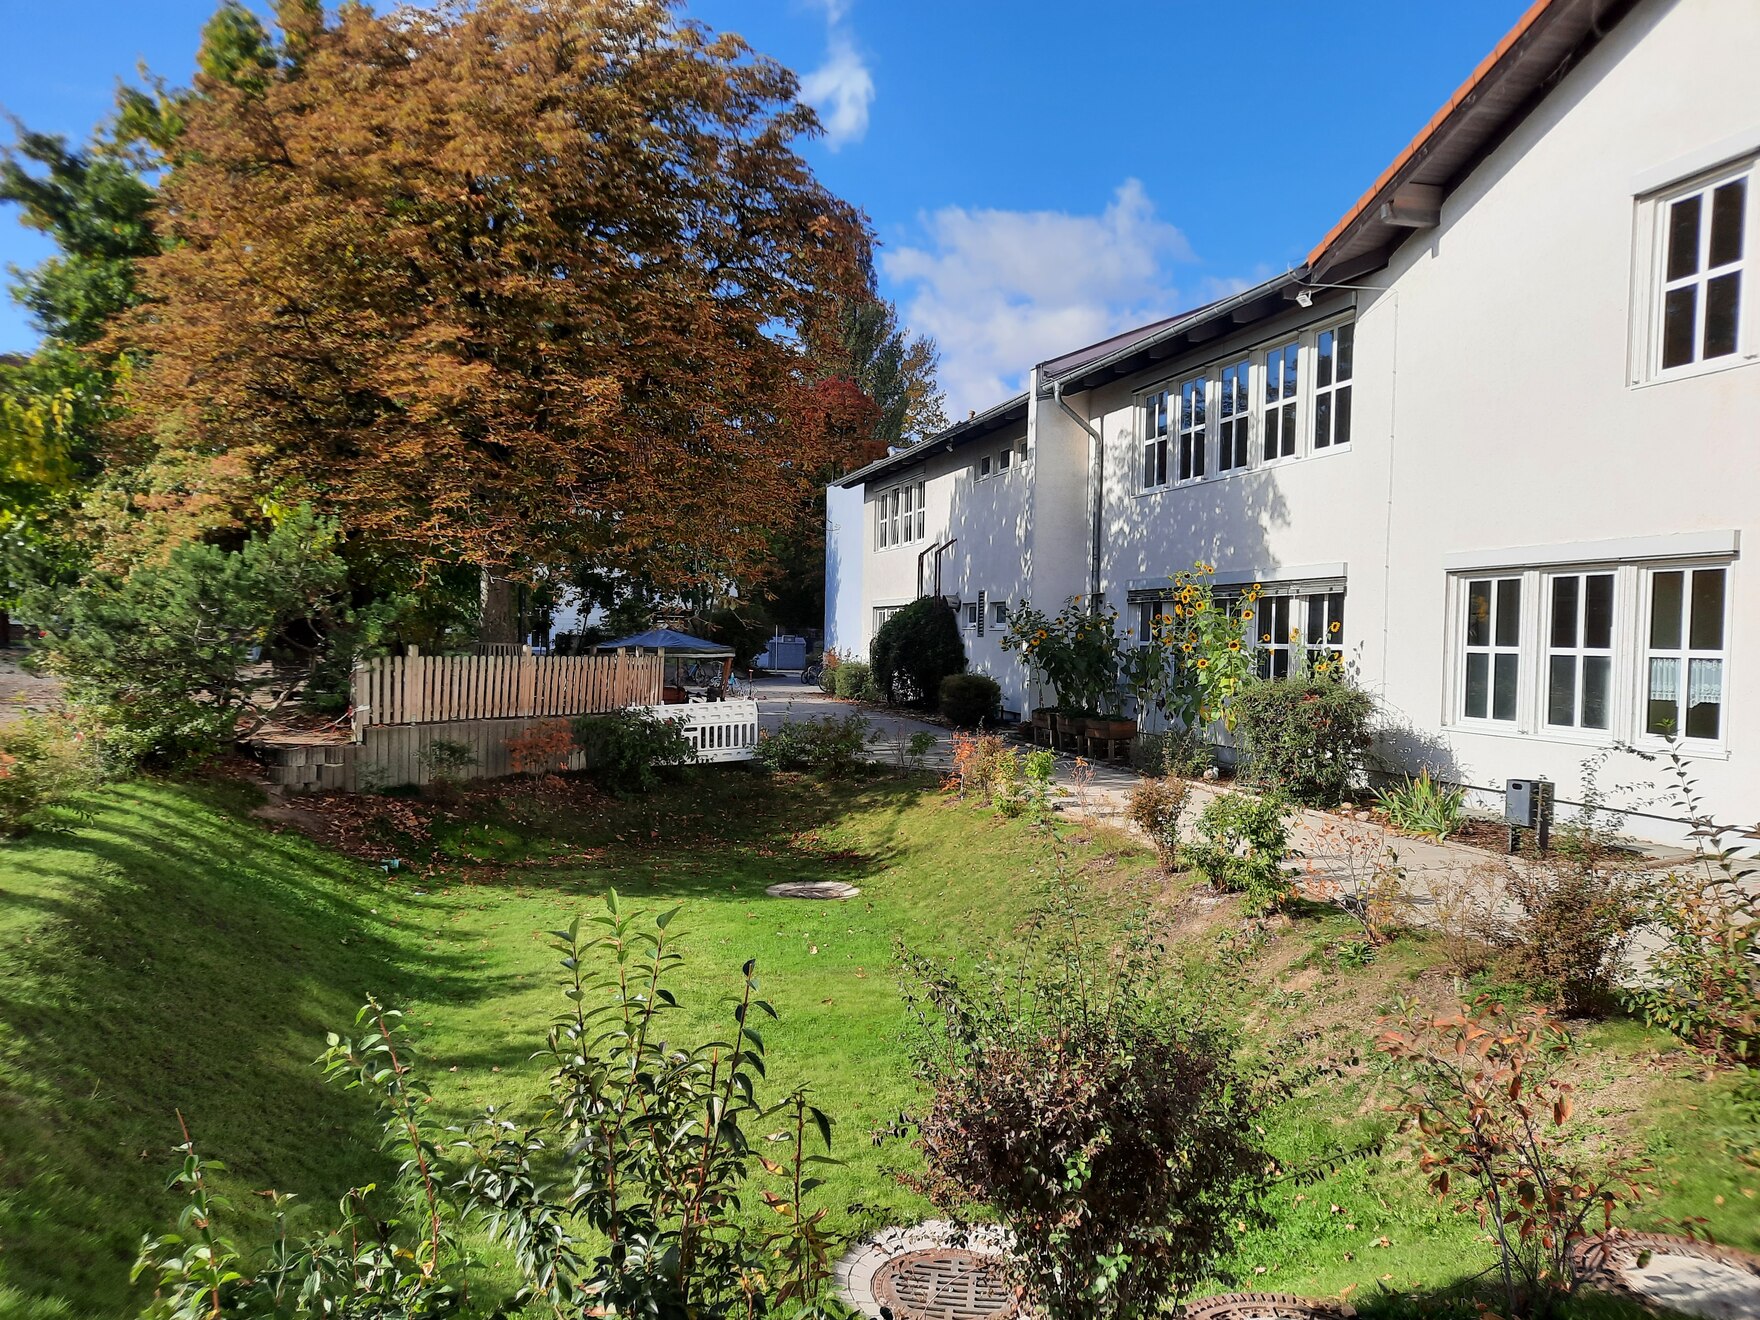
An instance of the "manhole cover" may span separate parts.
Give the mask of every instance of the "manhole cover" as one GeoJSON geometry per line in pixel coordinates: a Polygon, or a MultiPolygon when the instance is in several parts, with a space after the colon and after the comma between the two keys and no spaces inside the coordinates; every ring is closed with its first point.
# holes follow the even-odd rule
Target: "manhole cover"
{"type": "Polygon", "coordinates": [[[959,1249],[938,1249],[911,1252],[888,1260],[875,1273],[872,1286],[876,1301],[891,1309],[897,1320],[1002,1320],[1020,1315],[1018,1300],[1006,1276],[1004,1264],[998,1257],[959,1249]]]}
{"type": "Polygon", "coordinates": [[[839,881],[813,881],[809,882],[784,882],[767,887],[766,894],[773,897],[816,900],[832,900],[852,898],[861,892],[858,887],[839,881]]]}

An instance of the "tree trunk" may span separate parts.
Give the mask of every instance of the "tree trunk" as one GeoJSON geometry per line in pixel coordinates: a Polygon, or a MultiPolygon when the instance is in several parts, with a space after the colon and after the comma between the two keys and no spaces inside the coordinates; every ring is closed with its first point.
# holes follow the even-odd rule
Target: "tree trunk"
{"type": "Polygon", "coordinates": [[[481,578],[479,640],[486,643],[516,643],[520,641],[519,600],[519,588],[517,584],[484,571],[481,578]]]}

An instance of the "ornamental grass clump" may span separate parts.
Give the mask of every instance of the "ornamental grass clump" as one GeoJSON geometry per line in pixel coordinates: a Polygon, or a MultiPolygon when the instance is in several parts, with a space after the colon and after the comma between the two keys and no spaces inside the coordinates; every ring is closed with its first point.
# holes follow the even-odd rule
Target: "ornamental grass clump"
{"type": "Polygon", "coordinates": [[[987,1206],[1013,1234],[1018,1278],[1035,1313],[1049,1320],[1119,1320],[1156,1314],[1203,1279],[1255,1213],[1269,1163],[1256,1138],[1260,1099],[1238,1069],[1229,1033],[1183,1002],[1161,947],[1139,926],[1122,948],[1089,926],[1069,881],[1059,879],[1043,921],[1044,943],[1018,968],[986,967],[966,978],[918,956],[905,957],[912,1011],[922,1029],[915,1047],[916,1072],[930,1094],[925,1110],[912,1121],[927,1169],[916,1181],[938,1206],[960,1218],[976,1206],[987,1206]]]}

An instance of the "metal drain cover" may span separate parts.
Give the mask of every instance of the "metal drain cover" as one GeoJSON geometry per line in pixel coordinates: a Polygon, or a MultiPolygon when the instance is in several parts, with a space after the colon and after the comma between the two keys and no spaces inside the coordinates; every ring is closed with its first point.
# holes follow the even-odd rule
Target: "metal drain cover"
{"type": "Polygon", "coordinates": [[[873,1279],[873,1296],[882,1305],[890,1308],[896,1320],[1003,1320],[1020,1315],[1019,1302],[1000,1257],[959,1249],[946,1248],[911,1252],[890,1259],[878,1268],[873,1279]]]}
{"type": "Polygon", "coordinates": [[[841,881],[796,881],[775,884],[767,887],[766,894],[773,897],[816,900],[839,900],[855,897],[862,891],[857,887],[841,881]]]}

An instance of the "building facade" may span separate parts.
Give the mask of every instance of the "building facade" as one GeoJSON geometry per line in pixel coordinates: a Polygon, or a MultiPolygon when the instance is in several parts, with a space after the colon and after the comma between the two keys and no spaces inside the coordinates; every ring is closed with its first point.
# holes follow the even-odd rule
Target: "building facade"
{"type": "MultiPolygon", "coordinates": [[[[1261,582],[1267,593],[1248,635],[1266,674],[1283,674],[1307,649],[1337,650],[1383,707],[1383,759],[1488,791],[1510,777],[1550,777],[1567,803],[1589,792],[1584,766],[1605,754],[1601,788],[1645,776],[1623,747],[1684,753],[1711,809],[1726,820],[1760,817],[1760,702],[1744,676],[1760,625],[1760,576],[1743,563],[1744,534],[1760,517],[1760,96],[1760,6],[1749,0],[1541,0],[1299,268],[1243,294],[1033,368],[1008,487],[978,471],[991,445],[960,430],[844,479],[864,492],[869,528],[861,569],[867,633],[884,604],[937,588],[967,611],[980,590],[1054,610],[1072,595],[1094,592],[1133,626],[1165,596],[1169,575],[1199,559],[1216,564],[1218,584],[1261,582]],[[914,462],[926,475],[918,542],[945,545],[938,582],[896,574],[872,534],[882,486],[914,462]]],[[[967,631],[974,666],[1000,677],[1015,711],[1036,700],[1015,657],[995,653],[989,628],[967,631]]],[[[1630,832],[1671,838],[1676,806],[1630,799],[1630,832]]]]}

